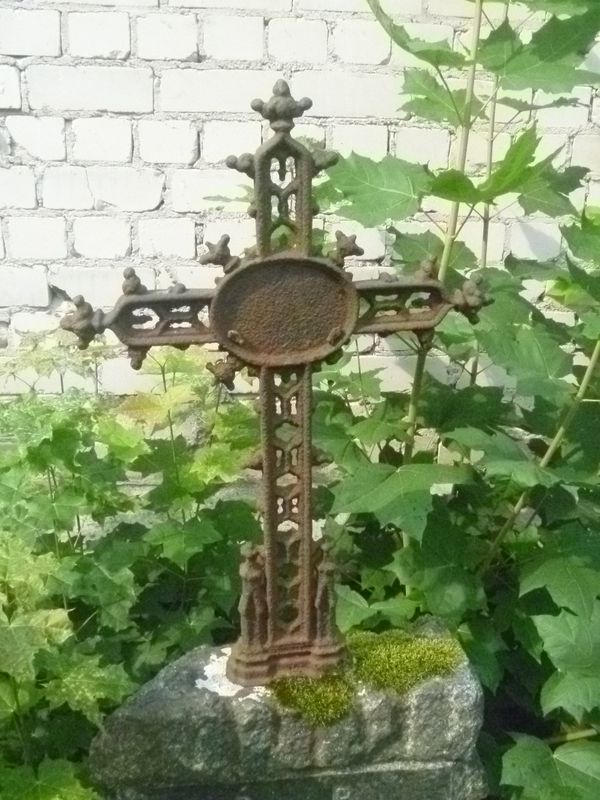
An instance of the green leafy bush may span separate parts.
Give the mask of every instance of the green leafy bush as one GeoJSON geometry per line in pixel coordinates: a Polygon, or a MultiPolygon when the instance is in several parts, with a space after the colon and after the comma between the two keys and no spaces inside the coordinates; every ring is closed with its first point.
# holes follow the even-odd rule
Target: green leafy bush
{"type": "MultiPolygon", "coordinates": [[[[227,495],[227,486],[250,455],[257,436],[255,415],[250,407],[218,393],[206,377],[201,362],[189,355],[154,353],[148,371],[156,375],[158,390],[122,400],[73,391],[51,399],[30,393],[0,406],[0,673],[0,796],[5,800],[38,797],[49,800],[90,798],[96,795],[82,783],[80,763],[103,715],[167,662],[200,643],[229,640],[235,635],[237,614],[239,542],[259,535],[260,528],[251,505],[227,495]]],[[[78,364],[70,346],[45,347],[35,340],[15,363],[4,362],[5,368],[15,372],[20,362],[43,373],[72,371],[78,364]]],[[[78,362],[81,375],[95,374],[90,361],[104,354],[101,350],[78,362]]]]}
{"type": "MultiPolygon", "coordinates": [[[[415,119],[457,129],[458,157],[452,169],[439,172],[389,156],[379,163],[355,154],[339,162],[319,190],[321,207],[366,225],[387,227],[394,237],[392,263],[406,275],[425,259],[450,289],[482,278],[494,300],[475,326],[449,315],[432,342],[405,337],[394,342],[416,363],[411,396],[382,391],[377,370],[368,372],[354,352],[316,374],[315,444],[334,464],[319,471],[315,508],[341,567],[338,619],[341,630],[393,631],[424,614],[438,615],[457,634],[488,693],[482,748],[493,797],[505,800],[597,800],[600,786],[600,488],[600,379],[600,216],[590,207],[581,215],[573,203],[573,192],[586,184],[586,171],[537,156],[541,137],[533,119],[540,109],[573,105],[573,87],[598,87],[600,78],[581,66],[600,29],[600,8],[595,0],[522,0],[521,7],[551,13],[529,39],[508,16],[482,37],[480,22],[497,4],[474,0],[473,42],[468,52],[414,39],[387,17],[377,0],[367,0],[396,43],[424,62],[405,74],[406,109],[415,119]],[[488,266],[488,233],[494,216],[515,199],[525,212],[559,219],[567,251],[547,264],[508,258],[502,270],[488,266]],[[491,146],[482,175],[465,174],[472,129],[486,132],[491,146]],[[502,162],[493,156],[498,105],[511,109],[512,145],[502,162]],[[442,230],[417,235],[398,231],[404,218],[421,212],[442,230]],[[483,248],[476,254],[457,240],[462,225],[480,219],[483,248]],[[438,382],[426,369],[435,355],[452,365],[456,378],[452,384],[438,382]],[[448,223],[429,215],[428,197],[451,203],[448,223]],[[479,97],[479,77],[487,77],[491,90],[479,97]],[[528,100],[504,94],[527,89],[528,100]]],[[[84,755],[103,715],[168,661],[201,642],[227,642],[236,637],[238,542],[261,535],[244,466],[252,461],[259,428],[251,405],[217,394],[194,356],[156,353],[149,363],[160,389],[123,401],[71,390],[52,401],[30,394],[0,407],[0,794],[3,799],[86,800],[95,796],[85,783],[84,755]]],[[[2,367],[21,381],[23,368],[43,376],[78,371],[96,387],[101,350],[84,357],[63,345],[49,348],[38,341],[2,367]]]]}

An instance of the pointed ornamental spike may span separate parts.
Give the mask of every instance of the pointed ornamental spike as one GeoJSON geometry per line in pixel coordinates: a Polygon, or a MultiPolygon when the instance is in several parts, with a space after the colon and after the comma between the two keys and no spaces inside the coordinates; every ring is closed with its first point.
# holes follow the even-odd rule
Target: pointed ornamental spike
{"type": "Polygon", "coordinates": [[[140,279],[132,267],[127,267],[123,273],[124,280],[122,286],[123,295],[129,295],[144,294],[148,292],[147,287],[143,285],[140,279]]]}
{"type": "Polygon", "coordinates": [[[357,235],[345,235],[342,231],[338,230],[335,234],[337,242],[337,250],[335,260],[338,265],[339,266],[343,267],[345,259],[352,256],[360,256],[364,255],[364,249],[357,244],[357,235]]]}
{"type": "Polygon", "coordinates": [[[229,247],[230,241],[230,236],[225,233],[216,244],[210,242],[206,242],[208,252],[199,257],[199,262],[202,266],[211,264],[223,267],[225,273],[231,272],[240,265],[240,259],[232,255],[229,247]]]}
{"type": "Polygon", "coordinates": [[[96,335],[104,330],[102,323],[103,315],[101,311],[94,311],[93,307],[81,295],[77,295],[72,301],[75,307],[75,310],[65,315],[60,322],[60,327],[64,330],[71,332],[77,336],[79,349],[84,350],[87,348],[96,335]]]}
{"type": "Polygon", "coordinates": [[[290,132],[294,126],[294,119],[302,116],[304,112],[312,107],[312,101],[308,98],[303,98],[298,101],[292,97],[289,86],[285,80],[278,80],[274,87],[272,97],[267,103],[257,98],[251,103],[251,107],[269,121],[274,132],[290,132]]]}

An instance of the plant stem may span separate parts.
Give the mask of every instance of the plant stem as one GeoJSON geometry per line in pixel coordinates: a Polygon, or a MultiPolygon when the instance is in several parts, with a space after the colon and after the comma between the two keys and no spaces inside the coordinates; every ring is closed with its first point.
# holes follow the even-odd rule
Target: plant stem
{"type": "Polygon", "coordinates": [[[588,729],[566,733],[558,736],[545,739],[544,742],[549,745],[558,745],[570,742],[599,736],[600,732],[593,728],[588,728],[588,729]]]}
{"type": "MultiPolygon", "coordinates": [[[[472,37],[470,52],[471,63],[468,74],[465,104],[459,135],[459,149],[455,167],[459,172],[464,172],[466,166],[469,140],[472,126],[473,103],[475,94],[475,82],[477,70],[477,65],[476,61],[479,48],[483,15],[483,0],[475,0],[472,37]]],[[[444,282],[451,258],[453,246],[456,238],[460,211],[460,202],[454,202],[451,208],[442,257],[439,266],[439,280],[444,282]]]]}
{"type": "MultiPolygon", "coordinates": [[[[540,467],[547,468],[559,450],[571,424],[584,400],[600,360],[600,340],[598,340],[578,391],[560,426],[540,463],[540,467]]],[[[522,494],[513,509],[509,517],[504,524],[493,541],[491,549],[479,572],[480,576],[485,574],[492,564],[506,536],[513,530],[515,523],[530,497],[531,490],[526,490],[522,494]]]]}
{"type": "Polygon", "coordinates": [[[428,354],[430,347],[423,345],[419,348],[417,359],[407,417],[408,428],[404,451],[404,464],[411,463],[414,450],[417,427],[418,408],[425,377],[425,367],[428,354]]]}

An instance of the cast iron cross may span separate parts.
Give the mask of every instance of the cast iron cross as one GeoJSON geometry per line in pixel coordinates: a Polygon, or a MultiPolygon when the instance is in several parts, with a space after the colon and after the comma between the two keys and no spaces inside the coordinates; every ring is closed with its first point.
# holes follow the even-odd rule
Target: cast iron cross
{"type": "MultiPolygon", "coordinates": [[[[313,178],[338,160],[336,155],[324,151],[313,154],[290,134],[296,118],[313,105],[309,99],[294,100],[285,81],[277,82],[270,102],[254,101],[251,107],[269,121],[274,134],[254,154],[227,158],[227,165],[249,176],[254,181],[254,200],[249,212],[256,222],[256,246],[241,259],[231,256],[226,235],[200,261],[223,266],[225,275],[214,290],[193,290],[176,283],[169,291],[147,291],[131,267],[124,271],[123,295],[109,314],[94,310],[81,296],[74,298],[75,310],[62,319],[62,327],[76,334],[82,349],[98,334],[110,328],[128,348],[133,367],[139,369],[150,347],[168,345],[180,348],[217,342],[227,357],[211,367],[217,379],[230,387],[237,371],[247,365],[258,375],[261,406],[264,544],[242,546],[241,636],[234,647],[227,667],[230,680],[243,685],[263,684],[290,672],[314,676],[341,663],[345,650],[334,623],[334,566],[326,546],[312,540],[312,446],[311,437],[312,377],[320,362],[334,356],[353,334],[412,332],[425,340],[453,307],[473,318],[484,301],[476,284],[470,281],[449,297],[430,270],[423,270],[412,279],[385,279],[354,282],[344,270],[345,257],[363,254],[354,237],[337,233],[337,252],[332,259],[313,256],[313,217],[318,211],[312,196],[313,178]],[[294,243],[284,252],[277,251],[272,234],[284,228],[294,243]]],[[[231,532],[243,539],[244,531],[231,532]]]]}

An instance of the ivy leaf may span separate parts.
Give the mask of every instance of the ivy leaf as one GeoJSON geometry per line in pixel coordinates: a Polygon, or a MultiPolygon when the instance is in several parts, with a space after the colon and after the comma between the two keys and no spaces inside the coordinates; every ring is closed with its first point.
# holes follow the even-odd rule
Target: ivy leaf
{"type": "Polygon", "coordinates": [[[191,557],[200,553],[205,545],[212,544],[221,540],[222,536],[209,519],[195,518],[182,523],[173,520],[160,524],[144,535],[145,540],[162,548],[162,555],[183,569],[191,557]]]}
{"type": "Polygon", "coordinates": [[[392,19],[383,11],[379,0],[367,0],[371,10],[386,32],[396,44],[419,59],[425,61],[433,66],[462,67],[465,63],[465,57],[461,54],[454,51],[449,43],[443,40],[435,43],[424,41],[410,36],[404,27],[394,23],[392,19]]]}
{"type": "Polygon", "coordinates": [[[343,205],[343,215],[368,227],[384,224],[389,220],[401,220],[414,214],[419,208],[422,197],[429,192],[432,178],[426,167],[404,161],[388,155],[379,162],[353,153],[350,157],[342,159],[328,171],[328,176],[347,204],[343,205]]]}
{"type": "Polygon", "coordinates": [[[30,766],[22,766],[0,767],[0,790],[3,800],[101,800],[96,792],[82,784],[76,774],[74,764],[65,760],[50,760],[46,759],[39,766],[35,772],[30,766]]]}
{"type": "Polygon", "coordinates": [[[73,651],[69,653],[55,653],[46,661],[45,665],[53,676],[46,685],[45,695],[51,707],[55,708],[65,703],[74,710],[80,712],[95,724],[99,724],[102,718],[99,705],[100,701],[109,701],[117,705],[132,689],[133,684],[121,664],[109,664],[100,666],[100,655],[86,655],[73,651]]]}
{"type": "Polygon", "coordinates": [[[344,585],[340,585],[336,587],[337,602],[336,607],[336,617],[337,625],[342,633],[346,633],[351,629],[358,626],[368,618],[374,616],[374,612],[364,597],[357,592],[344,585]]]}
{"type": "Polygon", "coordinates": [[[570,672],[581,676],[596,677],[600,674],[600,602],[596,601],[592,614],[588,617],[578,616],[564,610],[557,616],[542,615],[533,617],[534,623],[544,643],[544,648],[555,667],[562,672],[570,672]]]}
{"type": "Polygon", "coordinates": [[[600,707],[600,676],[583,676],[570,673],[555,672],[544,685],[541,692],[540,701],[543,712],[546,716],[560,709],[572,716],[577,722],[582,723],[586,714],[594,711],[600,707]]]}

